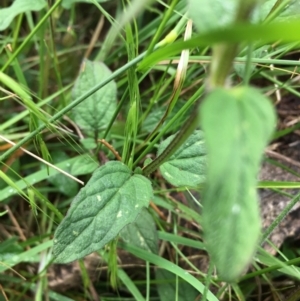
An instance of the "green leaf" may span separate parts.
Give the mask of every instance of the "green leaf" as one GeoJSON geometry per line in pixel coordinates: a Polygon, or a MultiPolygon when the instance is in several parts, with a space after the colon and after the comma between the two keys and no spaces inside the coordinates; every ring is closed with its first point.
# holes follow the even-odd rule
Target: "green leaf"
{"type": "MultiPolygon", "coordinates": [[[[252,58],[265,58],[269,56],[270,58],[269,51],[270,47],[269,45],[265,45],[257,49],[252,52],[252,58]]],[[[245,64],[243,63],[237,63],[239,62],[233,64],[233,66],[235,71],[239,77],[243,78],[245,74],[245,64]]],[[[250,67],[251,71],[251,74],[255,72],[257,69],[256,65],[254,64],[253,63],[250,67]]],[[[246,59],[246,55],[244,58],[246,59]]]]}
{"type": "Polygon", "coordinates": [[[284,20],[288,20],[295,19],[299,18],[300,12],[300,2],[297,0],[290,0],[285,7],[278,17],[278,18],[280,21],[284,20]]]}
{"type": "Polygon", "coordinates": [[[23,248],[18,244],[18,240],[17,238],[12,236],[13,237],[8,238],[5,240],[1,242],[0,247],[0,256],[3,256],[3,254],[8,253],[19,253],[23,251],[23,248]]]}
{"type": "Polygon", "coordinates": [[[80,142],[86,150],[92,150],[97,148],[97,143],[96,143],[94,138],[90,137],[86,138],[84,138],[80,139],[80,142]]]}
{"type": "MultiPolygon", "coordinates": [[[[159,105],[159,106],[153,109],[146,118],[142,125],[142,131],[144,131],[148,133],[152,132],[163,117],[167,109],[167,106],[161,105],[159,105]]],[[[174,107],[167,117],[165,121],[165,123],[169,122],[179,111],[183,106],[186,102],[182,100],[178,100],[175,105],[174,107]]],[[[180,129],[181,123],[185,121],[183,120],[192,113],[190,108],[178,121],[177,119],[177,122],[170,130],[165,133],[167,133],[171,130],[175,131],[179,129],[180,129]]]]}
{"type": "Polygon", "coordinates": [[[238,1],[234,0],[202,0],[199,6],[199,0],[188,0],[188,11],[190,16],[199,32],[204,33],[216,29],[223,27],[230,24],[234,21],[235,15],[236,9],[237,11],[238,1]]]}
{"type": "MultiPolygon", "coordinates": [[[[160,166],[160,170],[164,178],[170,183],[175,186],[196,186],[204,182],[205,178],[206,156],[206,150],[203,138],[203,134],[200,130],[196,130],[176,152],[171,156],[169,160],[160,166]]],[[[165,140],[161,143],[158,149],[158,156],[162,153],[176,135],[172,135],[165,140]]]]}
{"type": "Polygon", "coordinates": [[[158,236],[155,223],[151,215],[146,208],[143,208],[138,216],[134,222],[126,226],[120,233],[120,237],[126,242],[156,254],[158,253],[158,236]]]}
{"type": "MultiPolygon", "coordinates": [[[[200,33],[205,33],[211,30],[215,30],[232,24],[236,16],[239,1],[233,0],[201,0],[201,7],[199,4],[199,0],[188,0],[188,11],[189,15],[194,22],[196,27],[200,33]]],[[[264,0],[256,6],[251,17],[252,23],[258,23],[264,21],[278,0],[264,0]]],[[[297,0],[292,0],[287,3],[277,17],[277,20],[284,21],[298,18],[300,13],[300,2],[297,0]]]]}
{"type": "Polygon", "coordinates": [[[10,7],[0,9],[0,31],[2,31],[6,29],[10,24],[16,16],[22,13],[30,11],[38,11],[42,9],[47,5],[46,1],[42,0],[15,0],[10,7]]]}
{"type": "MultiPolygon", "coordinates": [[[[256,9],[253,15],[254,19],[259,22],[261,22],[265,20],[265,19],[268,15],[274,6],[276,4],[277,0],[263,0],[259,6],[259,9],[256,9]]],[[[287,5],[288,7],[288,4],[287,5]]]]}
{"type": "Polygon", "coordinates": [[[66,162],[66,166],[68,167],[71,166],[70,173],[75,176],[89,174],[95,171],[95,170],[98,166],[98,163],[92,158],[87,155],[81,155],[83,156],[74,157],[71,165],[67,160],[66,162]]]}
{"type": "Polygon", "coordinates": [[[142,208],[148,206],[149,202],[152,197],[153,193],[150,181],[142,175],[132,174],[131,170],[121,162],[115,161],[111,161],[102,166],[95,171],[86,186],[80,190],[79,194],[74,199],[66,216],[55,232],[53,251],[56,262],[63,263],[70,262],[83,257],[103,247],[110,241],[117,236],[124,227],[135,220],[142,208]]]}
{"type": "MultiPolygon", "coordinates": [[[[66,9],[70,9],[73,4],[76,3],[80,3],[78,2],[85,3],[89,3],[93,4],[93,0],[63,0],[62,3],[62,7],[64,7],[66,9]]],[[[96,2],[101,3],[109,1],[110,0],[95,0],[96,2]]]]}
{"type": "Polygon", "coordinates": [[[250,262],[259,238],[260,230],[260,223],[258,201],[256,189],[257,181],[257,175],[264,149],[275,127],[276,120],[273,106],[270,101],[256,90],[248,87],[240,87],[229,90],[218,88],[208,95],[202,104],[200,110],[200,118],[205,137],[208,156],[207,179],[203,195],[203,228],[206,247],[219,272],[220,277],[227,281],[232,281],[236,279],[250,262]]]}
{"type": "MultiPolygon", "coordinates": [[[[112,117],[116,109],[116,94],[117,90],[115,81],[111,81],[106,85],[77,106],[72,111],[74,119],[81,128],[91,135],[105,129],[112,117]]],[[[88,60],[84,60],[79,77],[77,79],[73,91],[73,99],[76,99],[92,88],[98,83],[109,77],[111,75],[111,71],[101,62],[93,62],[88,60]]]]}
{"type": "MultiPolygon", "coordinates": [[[[64,194],[70,197],[72,197],[77,194],[78,190],[78,182],[77,182],[63,174],[59,173],[48,178],[48,181],[53,185],[58,188],[59,191],[64,194]]],[[[57,163],[65,161],[66,161],[70,158],[64,152],[60,151],[56,151],[56,152],[51,153],[51,158],[53,159],[53,163],[57,163]]],[[[71,172],[71,165],[67,165],[62,169],[65,171],[69,173],[71,172]]]]}
{"type": "Polygon", "coordinates": [[[159,296],[161,301],[172,301],[176,300],[181,301],[187,301],[196,300],[197,296],[199,295],[196,289],[189,284],[188,282],[184,281],[180,278],[178,278],[178,287],[177,289],[176,276],[172,273],[163,269],[156,269],[156,280],[158,281],[157,286],[159,296]],[[176,294],[178,289],[178,295],[176,294]]]}
{"type": "MultiPolygon", "coordinates": [[[[292,19],[299,18],[300,10],[300,2],[297,0],[292,0],[288,1],[285,1],[285,5],[276,18],[276,20],[283,21],[288,21],[292,19]]],[[[265,19],[278,1],[276,0],[264,0],[255,12],[253,17],[255,20],[262,21],[265,19]]]]}
{"type": "Polygon", "coordinates": [[[142,168],[138,166],[138,167],[135,168],[134,173],[137,174],[143,174],[143,172],[142,168]]]}

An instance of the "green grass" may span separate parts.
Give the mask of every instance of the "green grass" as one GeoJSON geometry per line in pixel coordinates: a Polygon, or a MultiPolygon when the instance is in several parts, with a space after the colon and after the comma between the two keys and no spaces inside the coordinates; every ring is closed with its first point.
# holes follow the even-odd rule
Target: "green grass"
{"type": "MultiPolygon", "coordinates": [[[[209,33],[193,31],[184,42],[187,9],[185,1],[124,1],[74,3],[69,11],[60,5],[62,1],[50,2],[38,11],[27,11],[15,17],[7,28],[1,32],[0,47],[0,143],[0,214],[0,300],[94,300],[98,294],[100,300],[259,300],[260,296],[289,301],[298,299],[299,291],[294,287],[299,279],[299,249],[285,245],[276,257],[259,248],[249,269],[234,283],[224,283],[217,275],[213,265],[209,265],[202,233],[201,198],[202,188],[172,187],[155,171],[150,176],[154,192],[153,202],[163,214],[164,218],[150,206],[149,211],[155,224],[159,246],[157,254],[142,250],[131,242],[115,241],[97,252],[103,257],[96,267],[97,279],[91,279],[82,263],[78,264],[79,280],[72,289],[57,292],[51,287],[47,276],[55,270],[52,255],[53,235],[82,185],[59,172],[59,168],[86,184],[97,167],[107,161],[116,160],[113,152],[99,143],[98,139],[104,139],[120,154],[122,161],[132,170],[143,166],[146,156],[155,159],[159,143],[182,128],[197,105],[197,101],[208,91],[208,81],[215,82],[223,81],[220,70],[211,79],[210,64],[217,59],[211,47],[219,42],[240,43],[240,48],[229,63],[229,70],[222,70],[233,87],[247,83],[258,86],[276,102],[275,90],[280,89],[281,95],[299,97],[299,85],[294,79],[298,75],[299,22],[265,23],[254,25],[231,25],[223,29],[214,28],[209,33]],[[112,80],[117,84],[116,107],[103,127],[97,131],[82,129],[73,112],[112,80]],[[96,82],[79,96],[74,98],[74,85],[79,73],[86,49],[90,49],[89,60],[95,63],[101,61],[112,71],[110,75],[96,82]],[[97,24],[104,15],[104,25],[94,44],[92,40],[97,24]],[[180,69],[178,63],[185,48],[190,51],[185,56],[186,66],[180,69]],[[256,50],[263,46],[268,50],[259,54],[256,50]],[[288,284],[278,285],[278,279],[286,280],[288,284]],[[22,148],[36,155],[38,159],[25,152],[22,148]],[[4,141],[1,137],[11,140],[13,144],[4,141]],[[47,166],[40,159],[50,162],[47,166]],[[113,257],[117,253],[120,261],[113,257]],[[164,274],[157,271],[170,271],[164,274]]],[[[259,182],[259,188],[281,189],[298,187],[298,182],[259,182]]],[[[299,122],[274,133],[273,140],[286,136],[299,128],[299,122]]],[[[275,226],[283,219],[291,208],[284,209],[276,221],[263,234],[264,241],[275,226]]],[[[278,1],[272,13],[279,13],[286,1],[278,1]]],[[[4,1],[4,7],[10,5],[11,1],[4,1]]]]}

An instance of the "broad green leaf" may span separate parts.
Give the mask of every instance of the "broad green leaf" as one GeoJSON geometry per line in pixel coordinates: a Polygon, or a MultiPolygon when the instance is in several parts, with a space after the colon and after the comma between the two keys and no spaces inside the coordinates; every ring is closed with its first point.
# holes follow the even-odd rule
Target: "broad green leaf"
{"type": "MultiPolygon", "coordinates": [[[[297,0],[288,0],[290,1],[285,1],[285,5],[279,13],[276,18],[276,19],[281,21],[295,19],[293,18],[298,18],[300,14],[300,2],[297,0]]],[[[254,20],[261,21],[265,20],[265,19],[271,11],[276,3],[279,1],[277,0],[263,0],[265,1],[261,1],[261,5],[255,10],[253,18],[254,20]]]]}
{"type": "Polygon", "coordinates": [[[155,223],[151,215],[146,208],[143,208],[138,216],[134,222],[130,224],[123,228],[123,229],[120,233],[120,237],[126,242],[156,254],[158,253],[158,236],[155,223]]]}
{"type": "MultiPolygon", "coordinates": [[[[264,45],[264,46],[257,49],[252,52],[252,58],[268,58],[270,57],[269,54],[270,45],[264,45]]],[[[245,74],[245,65],[246,64],[237,62],[233,64],[233,66],[235,71],[239,77],[243,78],[245,74]]],[[[255,64],[253,64],[249,67],[251,68],[251,73],[253,73],[255,72],[257,68],[255,64]]],[[[245,59],[247,58],[245,57],[244,57],[245,59]]]]}
{"type": "MultiPolygon", "coordinates": [[[[219,29],[233,23],[236,16],[238,5],[240,1],[234,0],[201,0],[201,5],[199,5],[199,0],[188,0],[188,9],[189,15],[200,33],[204,33],[213,30],[219,29]]],[[[251,17],[251,22],[256,23],[264,21],[278,0],[265,0],[263,1],[256,1],[259,3],[255,8],[251,17]]],[[[277,17],[277,20],[283,21],[285,20],[296,19],[300,13],[300,2],[297,0],[292,0],[287,3],[277,17]]]]}
{"type": "Polygon", "coordinates": [[[227,281],[233,281],[238,277],[250,262],[260,235],[260,223],[257,192],[256,193],[257,177],[263,152],[274,129],[276,120],[273,106],[270,101],[256,90],[248,87],[240,87],[229,90],[218,88],[209,94],[200,107],[200,120],[204,132],[208,157],[207,172],[207,180],[203,194],[203,208],[202,223],[204,234],[205,245],[219,273],[220,277],[227,281]]]}
{"type": "Polygon", "coordinates": [[[95,139],[91,138],[93,137],[90,137],[86,138],[80,139],[80,143],[82,144],[85,149],[90,150],[98,148],[97,147],[97,143],[96,145],[95,139]]]}
{"type": "Polygon", "coordinates": [[[157,287],[159,296],[161,301],[172,301],[176,300],[181,301],[186,301],[197,300],[197,297],[199,294],[195,288],[191,286],[188,282],[184,281],[180,278],[178,278],[178,288],[176,281],[176,275],[166,270],[162,269],[157,269],[156,272],[157,287]]]}
{"type": "Polygon", "coordinates": [[[280,21],[285,20],[298,19],[300,14],[300,2],[297,0],[290,0],[278,17],[278,18],[280,21]]]}
{"type": "Polygon", "coordinates": [[[109,1],[111,0],[63,0],[62,2],[62,6],[67,9],[70,9],[74,3],[80,3],[78,2],[85,3],[89,3],[93,4],[94,1],[100,3],[109,1]]]}
{"type": "Polygon", "coordinates": [[[220,28],[233,23],[235,17],[235,13],[238,5],[238,0],[201,0],[201,6],[198,0],[188,0],[188,9],[189,15],[194,22],[196,27],[200,33],[204,33],[212,30],[220,28]]]}
{"type": "Polygon", "coordinates": [[[274,6],[276,4],[277,0],[265,0],[260,2],[259,9],[256,9],[254,13],[254,19],[259,22],[261,22],[265,20],[265,19],[268,15],[274,6]]]}
{"type": "Polygon", "coordinates": [[[64,162],[66,162],[66,167],[71,167],[70,172],[71,174],[75,176],[89,174],[95,171],[95,170],[98,166],[98,163],[92,158],[87,155],[81,155],[83,156],[79,156],[72,159],[72,163],[69,162],[69,160],[64,162]]]}
{"type": "MultiPolygon", "coordinates": [[[[78,186],[78,182],[77,182],[63,174],[59,173],[48,178],[48,181],[53,185],[62,193],[67,196],[72,197],[76,195],[78,191],[79,187],[78,186]]],[[[57,151],[50,154],[53,161],[53,163],[57,163],[65,161],[69,159],[69,158],[66,153],[65,153],[61,151],[57,151]]],[[[71,172],[71,165],[67,165],[62,169],[65,171],[69,173],[71,172]]]]}
{"type": "Polygon", "coordinates": [[[46,6],[47,2],[44,0],[15,0],[11,5],[11,6],[4,8],[0,8],[0,31],[2,31],[6,29],[17,15],[29,11],[38,11],[42,9],[46,6]]]}
{"type": "Polygon", "coordinates": [[[4,254],[7,252],[15,253],[22,252],[23,250],[23,248],[18,244],[18,240],[17,237],[12,236],[1,242],[0,247],[0,255],[4,254]]]}
{"type": "Polygon", "coordinates": [[[132,174],[131,170],[123,163],[116,161],[111,161],[102,166],[95,171],[86,186],[80,190],[79,194],[74,199],[66,216],[55,232],[53,251],[56,262],[63,263],[70,262],[83,257],[103,247],[110,241],[115,238],[124,227],[135,220],[142,208],[148,206],[149,202],[152,197],[153,193],[150,181],[142,175],[132,174]]]}
{"type": "MultiPolygon", "coordinates": [[[[176,152],[171,156],[169,160],[160,166],[160,170],[164,178],[170,183],[175,186],[196,186],[204,182],[205,178],[206,156],[206,150],[203,138],[203,134],[200,130],[196,130],[176,152]]],[[[172,135],[165,140],[161,143],[158,149],[158,155],[160,155],[169,144],[176,135],[172,135]]]]}
{"type": "MultiPolygon", "coordinates": [[[[117,90],[115,81],[111,81],[106,85],[77,106],[72,111],[74,119],[79,126],[89,134],[93,134],[105,129],[112,117],[116,109],[116,94],[117,90]]],[[[94,62],[87,60],[85,60],[82,65],[81,72],[75,83],[72,93],[73,95],[73,99],[76,99],[82,95],[97,84],[111,75],[111,71],[101,62],[94,62]]]]}
{"type": "MultiPolygon", "coordinates": [[[[159,105],[157,108],[153,109],[150,113],[146,118],[142,125],[142,130],[146,132],[152,132],[160,121],[164,115],[167,109],[167,106],[165,106],[159,105]]],[[[186,103],[182,100],[178,100],[180,101],[177,101],[174,107],[167,118],[166,117],[165,123],[166,123],[172,119],[176,114],[183,106],[186,103]]],[[[187,110],[187,112],[178,121],[177,119],[177,124],[172,127],[172,130],[175,131],[180,128],[180,126],[183,121],[183,119],[191,113],[191,110],[187,110]]]]}

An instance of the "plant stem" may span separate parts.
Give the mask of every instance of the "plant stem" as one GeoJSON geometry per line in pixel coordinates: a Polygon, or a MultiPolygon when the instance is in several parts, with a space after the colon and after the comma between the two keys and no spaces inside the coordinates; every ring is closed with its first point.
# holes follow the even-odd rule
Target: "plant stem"
{"type": "Polygon", "coordinates": [[[213,54],[210,69],[210,77],[208,83],[208,90],[211,90],[217,87],[221,87],[225,86],[227,77],[231,69],[233,61],[237,53],[238,48],[238,44],[233,44],[221,43],[213,47],[213,54]]]}
{"type": "Polygon", "coordinates": [[[176,123],[179,117],[180,118],[190,107],[190,106],[197,102],[197,99],[202,96],[202,95],[204,91],[204,86],[202,85],[194,94],[183,106],[174,116],[162,129],[157,135],[147,146],[135,161],[133,166],[135,167],[140,161],[148,152],[149,150],[153,148],[153,147],[166,132],[170,129],[172,125],[176,123]]]}
{"type": "Polygon", "coordinates": [[[187,120],[180,130],[171,142],[166,148],[159,156],[143,169],[143,173],[146,177],[147,176],[157,169],[159,166],[169,159],[191,134],[197,126],[198,124],[198,114],[199,100],[196,105],[195,109],[192,114],[187,120]]]}
{"type": "Polygon", "coordinates": [[[257,2],[260,0],[240,0],[239,3],[239,4],[236,17],[235,19],[235,23],[243,22],[248,20],[251,15],[252,12],[257,4],[257,2]]]}
{"type": "MultiPolygon", "coordinates": [[[[213,47],[213,52],[212,61],[210,69],[210,77],[208,83],[208,90],[211,90],[215,88],[220,86],[222,87],[226,86],[226,81],[227,77],[231,70],[233,61],[237,53],[238,49],[238,44],[220,43],[213,47]]],[[[237,24],[248,20],[249,17],[256,4],[257,0],[240,0],[238,9],[234,24],[237,24]]]]}

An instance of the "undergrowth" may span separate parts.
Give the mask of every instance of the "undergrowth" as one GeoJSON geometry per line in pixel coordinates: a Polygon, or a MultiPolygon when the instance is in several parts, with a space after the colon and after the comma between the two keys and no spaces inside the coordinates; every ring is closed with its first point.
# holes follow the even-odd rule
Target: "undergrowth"
{"type": "Polygon", "coordinates": [[[299,280],[299,250],[286,245],[280,250],[268,238],[298,202],[300,195],[289,192],[300,187],[298,181],[257,181],[259,170],[266,158],[274,154],[267,146],[274,146],[299,129],[299,120],[295,118],[287,124],[277,121],[276,110],[285,97],[298,97],[298,55],[300,32],[298,1],[173,0],[167,1],[134,0],[130,1],[16,0],[4,1],[0,9],[0,80],[1,84],[0,129],[0,202],[1,207],[0,256],[0,300],[227,300],[296,300],[300,299],[299,280]],[[268,227],[263,227],[260,216],[258,188],[271,189],[292,199],[268,227]]]}

